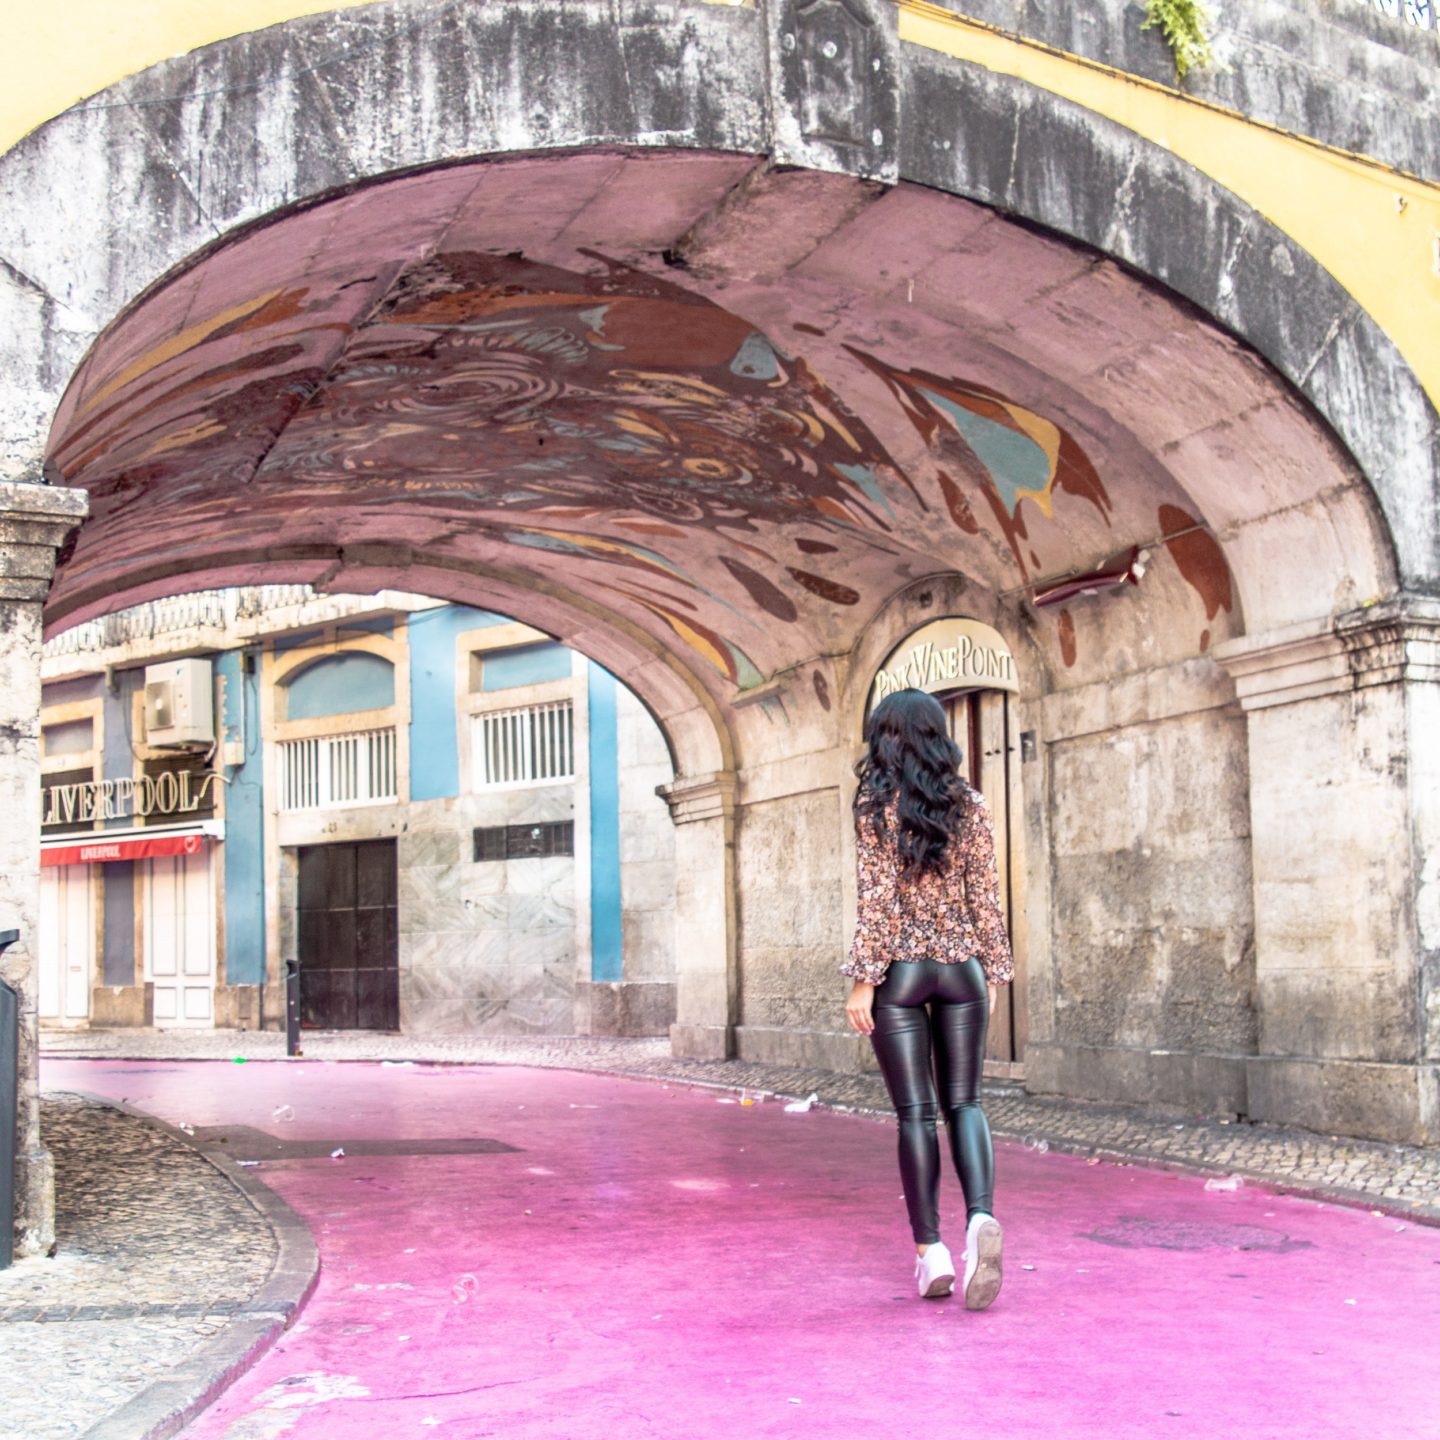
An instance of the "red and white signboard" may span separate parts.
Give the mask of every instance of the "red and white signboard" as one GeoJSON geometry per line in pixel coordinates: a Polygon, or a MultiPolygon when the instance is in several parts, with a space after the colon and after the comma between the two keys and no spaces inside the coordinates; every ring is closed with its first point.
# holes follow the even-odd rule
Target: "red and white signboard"
{"type": "Polygon", "coordinates": [[[202,834],[190,833],[131,837],[43,847],[41,859],[42,867],[137,860],[180,855],[194,855],[200,853],[208,837],[202,834]]]}

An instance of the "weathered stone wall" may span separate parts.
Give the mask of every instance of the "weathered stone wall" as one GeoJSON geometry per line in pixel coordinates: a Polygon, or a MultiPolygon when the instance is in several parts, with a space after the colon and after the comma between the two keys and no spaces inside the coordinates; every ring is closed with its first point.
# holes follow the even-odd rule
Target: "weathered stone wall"
{"type": "Polygon", "coordinates": [[[1053,744],[1051,763],[1051,863],[1054,875],[1053,924],[1066,949],[1057,996],[1057,1033],[1081,1045],[1167,1046],[1189,1050],[1251,1051],[1255,1044],[1253,924],[1249,867],[1248,792],[1243,721],[1211,712],[1053,744]]]}
{"type": "Polygon", "coordinates": [[[1255,712],[1249,725],[1255,796],[1257,929],[1261,947],[1261,1050],[1269,1054],[1412,1062],[1418,1058],[1414,954],[1401,937],[1410,930],[1411,851],[1409,829],[1404,692],[1398,685],[1360,690],[1255,712]],[[1392,897],[1377,907],[1374,896],[1392,897]]]}
{"type": "Polygon", "coordinates": [[[624,978],[628,985],[661,987],[650,996],[646,1008],[651,1011],[650,1033],[665,1034],[674,1017],[675,916],[675,837],[667,807],[656,791],[676,778],[663,734],[634,695],[622,687],[617,690],[617,755],[619,770],[619,820],[624,978]]]}
{"type": "MultiPolygon", "coordinates": [[[[1366,154],[1422,177],[1440,178],[1440,95],[1434,79],[1440,62],[1440,31],[1421,29],[1383,15],[1360,0],[1249,0],[1213,11],[1208,27],[1217,63],[1192,69],[1182,85],[1188,92],[1292,132],[1309,135],[1345,151],[1366,154]]],[[[1133,0],[1090,0],[1078,5],[1036,5],[1023,0],[968,0],[948,8],[1060,49],[1166,85],[1175,84],[1174,59],[1157,26],[1146,30],[1146,8],[1133,0]]]]}
{"type": "Polygon", "coordinates": [[[846,879],[854,860],[845,842],[849,818],[849,794],[826,788],[754,801],[743,806],[738,826],[737,876],[740,898],[739,936],[741,986],[737,1052],[741,1057],[772,1062],[849,1069],[874,1067],[869,1045],[846,1030],[842,1004],[848,984],[839,973],[847,933],[846,879]]]}
{"type": "Polygon", "coordinates": [[[1361,609],[1324,626],[1296,627],[1288,636],[1233,640],[1220,652],[1246,713],[1251,769],[1251,834],[1256,903],[1256,985],[1260,1025],[1257,1055],[1245,1064],[1252,1116],[1401,1140],[1434,1142],[1440,1132],[1440,1069],[1425,1042],[1425,1009],[1433,994],[1435,835],[1430,734],[1412,727],[1416,716],[1433,710],[1440,604],[1414,596],[1361,609]]]}
{"type": "MultiPolygon", "coordinates": [[[[1421,1035],[1420,1058],[1440,1065],[1440,745],[1411,743],[1406,746],[1414,849],[1418,882],[1415,891],[1416,922],[1420,949],[1418,1006],[1421,1035]]],[[[1410,686],[1407,692],[1407,736],[1440,736],[1440,684],[1410,686]]],[[[1431,1120],[1432,1128],[1440,1129],[1440,1109],[1431,1120]]],[[[1434,1101],[1440,1108],[1440,1085],[1434,1101]]]]}
{"type": "MultiPolygon", "coordinates": [[[[0,930],[17,930],[19,938],[0,959],[0,977],[16,992],[19,1014],[19,1067],[16,1133],[16,1252],[31,1255],[47,1248],[52,1235],[53,1180],[49,1158],[42,1147],[39,1125],[38,1094],[37,933],[39,914],[39,836],[25,825],[5,824],[0,842],[0,930]]],[[[0,809],[8,817],[38,814],[40,801],[38,742],[38,675],[40,636],[40,605],[38,599],[29,603],[6,603],[0,611],[0,809]]]]}
{"type": "Polygon", "coordinates": [[[1157,1097],[1179,1104],[1216,1104],[1216,1077],[1235,1070],[1221,1058],[1254,1053],[1257,1037],[1254,930],[1249,831],[1249,783],[1244,722],[1233,706],[1203,709],[1085,733],[1047,734],[1048,914],[1034,916],[1053,937],[1048,988],[1053,1022],[1027,1052],[1027,1078],[1035,1089],[1063,1089],[1113,1098],[1130,1089],[1137,1063],[1151,1073],[1157,1097]],[[1191,1061],[1178,1074],[1164,1056],[1216,1057],[1197,1087],[1191,1061]]]}
{"type": "MultiPolygon", "coordinates": [[[[76,492],[0,483],[0,814],[7,818],[0,826],[0,931],[17,930],[20,938],[0,957],[0,976],[17,994],[19,1024],[16,1131],[15,1252],[20,1255],[43,1253],[54,1240],[53,1166],[40,1134],[38,1095],[38,974],[36,966],[40,884],[39,814],[41,797],[39,750],[41,608],[53,573],[56,551],[87,510],[84,496],[76,492]]],[[[12,1217],[0,1215],[0,1223],[9,1224],[12,1217]]]]}

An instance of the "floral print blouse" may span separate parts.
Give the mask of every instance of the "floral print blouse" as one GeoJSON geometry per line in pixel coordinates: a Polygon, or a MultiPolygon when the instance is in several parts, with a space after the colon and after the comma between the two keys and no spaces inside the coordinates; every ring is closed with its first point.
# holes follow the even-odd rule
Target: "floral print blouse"
{"type": "Polygon", "coordinates": [[[944,873],[927,872],[915,881],[900,876],[897,802],[892,799],[886,810],[886,833],[879,834],[870,820],[862,818],[857,829],[857,925],[851,951],[841,972],[855,979],[877,985],[883,981],[891,963],[931,959],[943,963],[960,963],[978,957],[989,984],[1003,984],[1013,980],[1013,960],[999,896],[993,829],[988,806],[979,792],[967,786],[967,803],[960,830],[951,840],[944,873]]]}

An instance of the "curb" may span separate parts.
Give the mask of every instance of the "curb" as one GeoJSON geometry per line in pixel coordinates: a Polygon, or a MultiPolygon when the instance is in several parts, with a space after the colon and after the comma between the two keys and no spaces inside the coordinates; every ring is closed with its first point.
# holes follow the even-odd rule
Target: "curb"
{"type": "Polygon", "coordinates": [[[223,1154],[196,1141],[194,1137],[130,1103],[71,1088],[70,1093],[134,1117],[196,1153],[228,1180],[268,1225],[276,1241],[276,1257],[268,1277],[247,1303],[247,1314],[228,1322],[220,1333],[194,1351],[163,1380],[156,1380],[83,1433],[81,1440],[166,1440],[183,1428],[247,1371],[292,1323],[312,1293],[320,1273],[320,1257],[309,1227],[286,1201],[223,1154]]]}

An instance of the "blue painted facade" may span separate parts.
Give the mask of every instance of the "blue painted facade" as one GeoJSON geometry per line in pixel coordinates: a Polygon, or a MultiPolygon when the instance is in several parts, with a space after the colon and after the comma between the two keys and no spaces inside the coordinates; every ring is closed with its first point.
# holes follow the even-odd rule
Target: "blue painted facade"
{"type": "MultiPolygon", "coordinates": [[[[346,636],[388,634],[403,655],[409,690],[408,793],[402,788],[399,816],[352,811],[363,829],[374,823],[390,835],[410,828],[405,804],[460,799],[462,804],[417,816],[421,828],[451,825],[466,865],[470,827],[575,813],[575,796],[499,796],[476,805],[476,797],[462,796],[459,745],[465,740],[471,688],[501,696],[573,676],[576,711],[589,718],[576,769],[588,790],[589,873],[575,872],[575,883],[589,886],[591,979],[601,982],[622,982],[625,972],[618,735],[628,717],[614,676],[558,643],[546,640],[477,651],[466,635],[514,623],[508,617],[464,606],[446,605],[398,616],[375,616],[251,642],[250,647],[211,652],[217,695],[217,745],[210,763],[219,773],[224,839],[207,846],[222,916],[216,981],[220,987],[254,986],[276,981],[272,940],[287,931],[289,902],[266,890],[267,869],[273,876],[276,847],[330,843],[299,811],[284,808],[284,787],[267,797],[264,782],[269,759],[274,782],[288,762],[266,755],[266,744],[286,745],[337,729],[319,722],[362,711],[383,711],[396,705],[395,664],[382,656],[343,648],[346,636]],[[306,645],[317,651],[267,695],[268,654],[294,656],[306,645]],[[283,806],[279,816],[267,815],[266,803],[283,806]]],[[[121,669],[46,685],[44,705],[53,709],[78,700],[98,700],[96,778],[125,781],[137,775],[138,707],[146,666],[162,657],[143,651],[121,669]]],[[[91,869],[104,930],[95,982],[132,991],[144,982],[135,922],[144,898],[144,862],[108,861],[91,869]]],[[[517,923],[503,910],[497,928],[512,924],[509,942],[554,954],[552,931],[565,922],[532,905],[537,917],[517,923]]],[[[216,1016],[253,1016],[253,998],[224,998],[216,989],[216,1016]]],[[[135,1015],[134,995],[109,999],[113,1014],[135,1015]]],[[[64,746],[68,721],[56,713],[48,728],[64,746]]],[[[103,823],[122,830],[138,827],[129,815],[103,823]]],[[[445,930],[437,913],[437,940],[464,939],[445,930]]],[[[534,870],[510,877],[519,886],[534,881],[534,870]]],[[[501,994],[510,980],[500,975],[495,982],[501,994]]],[[[425,868],[433,860],[401,861],[425,868]]]]}
{"type": "Polygon", "coordinates": [[[572,674],[572,652],[557,643],[546,642],[500,651],[483,657],[481,668],[481,692],[493,692],[567,678],[572,674]]]}
{"type": "MultiPolygon", "coordinates": [[[[143,670],[124,670],[115,673],[113,686],[105,690],[103,708],[103,735],[102,780],[128,779],[134,773],[133,730],[132,718],[135,693],[143,688],[143,670]]],[[[104,821],[106,828],[126,828],[133,824],[132,819],[116,818],[104,821]]]]}
{"type": "Polygon", "coordinates": [[[509,623],[508,618],[461,605],[414,613],[408,621],[411,710],[410,758],[410,798],[415,801],[456,797],[459,793],[459,764],[456,716],[457,702],[457,639],[468,631],[509,623]]]}
{"type": "Polygon", "coordinates": [[[394,666],[382,657],[363,652],[343,652],[326,657],[306,666],[286,682],[285,716],[290,721],[323,718],[355,712],[388,708],[395,702],[394,666]]]}
{"type": "Polygon", "coordinates": [[[595,663],[588,664],[591,890],[591,979],[598,982],[619,982],[623,977],[623,944],[619,816],[619,788],[616,680],[595,663]]]}
{"type": "Polygon", "coordinates": [[[243,762],[225,769],[228,782],[225,798],[226,837],[223,846],[225,913],[225,983],[232,984],[261,984],[265,976],[266,940],[264,885],[264,822],[259,673],[258,655],[247,673],[242,651],[227,651],[216,657],[216,669],[223,682],[224,710],[221,720],[223,741],[227,744],[243,743],[243,762]]]}

